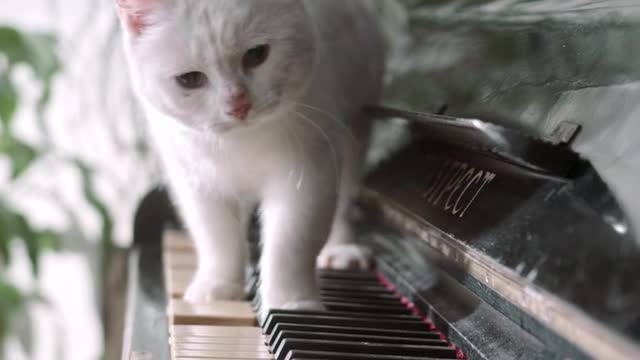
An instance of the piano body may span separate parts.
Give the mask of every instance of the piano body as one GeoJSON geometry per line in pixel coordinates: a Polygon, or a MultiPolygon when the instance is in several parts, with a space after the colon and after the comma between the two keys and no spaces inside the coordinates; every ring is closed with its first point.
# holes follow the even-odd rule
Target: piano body
{"type": "MultiPolygon", "coordinates": [[[[592,162],[572,149],[587,149],[584,139],[599,129],[590,119],[600,115],[588,101],[601,100],[600,107],[614,106],[618,124],[635,108],[616,101],[618,95],[640,94],[640,90],[626,88],[626,81],[639,79],[640,67],[617,61],[616,48],[639,54],[638,29],[629,18],[594,17],[600,10],[587,6],[585,12],[563,11],[560,3],[556,14],[534,21],[516,12],[499,22],[494,18],[464,19],[464,10],[452,18],[429,19],[409,17],[411,45],[397,52],[417,52],[423,45],[458,55],[432,73],[418,66],[404,74],[398,69],[386,103],[398,108],[423,109],[448,104],[451,113],[497,113],[514,122],[496,124],[495,117],[471,119],[374,107],[366,109],[377,124],[372,158],[375,164],[367,176],[354,216],[359,232],[359,241],[374,250],[376,266],[375,272],[318,272],[327,313],[275,311],[260,323],[253,314],[260,301],[254,291],[260,272],[248,271],[249,298],[243,303],[219,303],[209,307],[189,307],[178,300],[195,265],[193,251],[180,229],[167,194],[159,189],[143,199],[136,217],[130,264],[127,321],[123,359],[457,359],[640,359],[640,245],[627,208],[605,183],[597,158],[592,162]],[[469,62],[469,52],[493,55],[469,62]],[[439,35],[454,41],[438,49],[439,35]],[[494,48],[497,38],[510,49],[494,48]],[[464,40],[477,41],[473,49],[467,49],[464,40]],[[485,87],[497,89],[486,97],[485,87]],[[596,47],[607,42],[608,50],[596,47]]],[[[411,2],[414,11],[442,6],[411,2]]],[[[639,6],[626,3],[634,15],[639,6]]]]}
{"type": "Polygon", "coordinates": [[[179,300],[197,261],[188,242],[165,230],[177,222],[165,192],[152,192],[141,204],[135,227],[135,250],[131,259],[129,320],[130,342],[125,352],[152,353],[154,359],[173,359],[226,358],[225,348],[247,348],[247,344],[222,343],[202,329],[208,326],[246,331],[251,326],[261,350],[234,353],[240,358],[391,359],[460,358],[462,353],[468,359],[639,359],[640,291],[635,275],[640,271],[640,251],[620,207],[591,165],[566,147],[577,127],[565,123],[552,139],[538,140],[509,129],[481,121],[371,108],[372,115],[395,119],[400,135],[397,147],[370,172],[357,209],[360,241],[373,249],[376,255],[376,273],[319,272],[328,313],[276,312],[263,324],[265,335],[258,327],[250,301],[259,306],[259,299],[250,298],[245,303],[219,303],[209,307],[190,307],[179,300]],[[287,350],[309,351],[298,358],[266,345],[277,337],[271,332],[276,325],[301,325],[281,336],[291,336],[287,350]],[[397,342],[419,336],[406,345],[397,342]]]}

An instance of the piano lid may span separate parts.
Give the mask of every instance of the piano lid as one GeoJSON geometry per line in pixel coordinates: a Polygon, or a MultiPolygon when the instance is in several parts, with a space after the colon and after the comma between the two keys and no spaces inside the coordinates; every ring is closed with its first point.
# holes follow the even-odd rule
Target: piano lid
{"type": "Polygon", "coordinates": [[[503,269],[524,288],[530,285],[544,290],[630,338],[640,341],[640,283],[636,282],[640,269],[640,246],[621,207],[591,164],[573,152],[568,146],[554,144],[546,139],[539,139],[480,120],[469,120],[383,109],[368,109],[379,116],[406,120],[393,122],[395,127],[410,129],[406,131],[391,131],[388,126],[383,132],[402,134],[403,144],[378,164],[368,175],[364,192],[365,201],[389,207],[418,223],[425,241],[430,242],[433,238],[446,237],[463,252],[488,259],[490,263],[503,269]],[[539,149],[545,156],[538,156],[532,149],[539,149]]]}
{"type": "Polygon", "coordinates": [[[419,136],[424,139],[428,138],[434,141],[443,141],[463,147],[473,151],[485,153],[531,170],[558,176],[568,176],[580,163],[579,155],[566,148],[575,138],[581,128],[578,124],[567,122],[561,123],[556,130],[546,138],[537,138],[526,133],[515,129],[476,119],[457,118],[443,115],[397,110],[389,108],[374,106],[368,106],[365,111],[372,117],[393,117],[411,120],[410,131],[413,137],[419,136]]]}
{"type": "Polygon", "coordinates": [[[388,84],[385,88],[385,105],[401,109],[433,112],[444,104],[448,104],[448,113],[457,116],[496,120],[511,128],[522,128],[538,136],[545,136],[567,121],[581,126],[581,133],[571,147],[591,163],[616,197],[637,229],[640,225],[640,145],[640,43],[640,2],[636,0],[579,0],[569,1],[541,0],[537,1],[519,0],[508,1],[488,0],[435,1],[418,0],[414,1],[384,1],[377,4],[389,48],[388,84]]]}

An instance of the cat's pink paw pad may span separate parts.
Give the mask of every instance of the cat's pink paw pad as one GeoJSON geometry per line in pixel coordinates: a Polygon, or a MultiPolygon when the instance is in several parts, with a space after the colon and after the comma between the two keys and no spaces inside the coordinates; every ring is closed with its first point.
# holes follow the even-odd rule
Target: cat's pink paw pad
{"type": "Polygon", "coordinates": [[[372,252],[366,247],[354,244],[341,244],[339,245],[329,245],[322,251],[317,260],[317,267],[321,269],[343,270],[347,270],[351,269],[356,270],[369,270],[372,266],[372,252]]]}
{"type": "Polygon", "coordinates": [[[196,280],[190,284],[184,296],[184,300],[192,304],[208,304],[215,301],[228,300],[242,300],[246,297],[244,285],[242,284],[222,283],[218,283],[206,281],[200,281],[196,280]]]}

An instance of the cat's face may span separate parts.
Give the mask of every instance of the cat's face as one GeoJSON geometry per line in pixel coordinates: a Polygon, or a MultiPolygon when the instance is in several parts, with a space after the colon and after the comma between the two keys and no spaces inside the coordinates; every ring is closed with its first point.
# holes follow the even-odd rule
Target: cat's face
{"type": "Polygon", "coordinates": [[[138,90],[147,102],[157,110],[198,131],[221,132],[266,121],[294,104],[306,89],[313,69],[314,53],[313,35],[302,2],[298,0],[116,0],[119,15],[123,24],[133,77],[138,90]]]}

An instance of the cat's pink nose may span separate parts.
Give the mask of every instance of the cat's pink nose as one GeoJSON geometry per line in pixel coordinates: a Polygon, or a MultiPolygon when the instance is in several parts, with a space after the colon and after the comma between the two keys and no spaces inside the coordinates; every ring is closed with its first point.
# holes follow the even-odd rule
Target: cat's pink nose
{"type": "Polygon", "coordinates": [[[239,120],[244,120],[247,118],[248,114],[252,107],[252,105],[249,100],[246,92],[244,91],[232,95],[227,99],[226,104],[228,107],[226,111],[227,115],[233,116],[239,120]]]}

